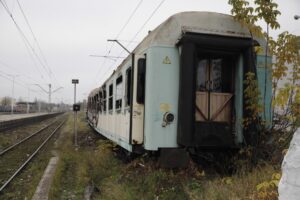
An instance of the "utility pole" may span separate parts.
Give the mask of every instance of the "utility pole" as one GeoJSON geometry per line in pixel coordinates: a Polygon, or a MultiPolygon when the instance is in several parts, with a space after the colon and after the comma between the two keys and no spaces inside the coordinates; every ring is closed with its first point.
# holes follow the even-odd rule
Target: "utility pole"
{"type": "Polygon", "coordinates": [[[41,102],[42,101],[38,100],[38,111],[40,114],[41,110],[41,102]]]}
{"type": "Polygon", "coordinates": [[[28,85],[28,92],[27,105],[27,113],[29,113],[30,109],[29,100],[30,102],[30,89],[28,85]]]}
{"type": "Polygon", "coordinates": [[[51,86],[51,84],[48,84],[49,88],[48,92],[47,90],[46,90],[38,84],[33,84],[39,87],[40,89],[47,94],[48,94],[48,109],[50,113],[51,111],[51,95],[59,90],[63,88],[64,87],[60,87],[52,91],[51,86]]]}
{"type": "Polygon", "coordinates": [[[13,116],[14,112],[13,110],[14,104],[14,84],[15,76],[13,76],[13,82],[12,93],[11,106],[11,113],[13,116]]]}
{"type": "Polygon", "coordinates": [[[51,84],[47,85],[49,86],[49,90],[48,94],[49,96],[48,97],[49,107],[49,111],[50,113],[52,109],[51,108],[51,84]]]}
{"type": "Polygon", "coordinates": [[[14,112],[13,110],[14,104],[14,86],[15,78],[20,75],[15,75],[7,74],[7,75],[12,77],[12,81],[13,83],[12,88],[12,92],[11,107],[11,113],[13,116],[14,112]]]}

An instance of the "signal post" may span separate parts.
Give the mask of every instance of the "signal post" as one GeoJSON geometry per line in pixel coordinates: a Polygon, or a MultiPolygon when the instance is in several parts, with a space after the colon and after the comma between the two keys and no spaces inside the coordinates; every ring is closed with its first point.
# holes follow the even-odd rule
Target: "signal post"
{"type": "Polygon", "coordinates": [[[74,144],[76,148],[78,146],[77,141],[77,111],[80,111],[80,105],[78,104],[76,104],[76,84],[80,83],[79,82],[79,80],[77,79],[72,79],[72,84],[74,84],[74,102],[73,106],[74,116],[74,144]]]}

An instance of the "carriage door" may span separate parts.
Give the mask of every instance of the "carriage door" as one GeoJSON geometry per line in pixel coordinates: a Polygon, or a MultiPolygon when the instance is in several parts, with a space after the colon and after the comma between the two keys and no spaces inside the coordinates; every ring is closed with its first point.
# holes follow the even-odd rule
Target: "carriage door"
{"type": "MultiPolygon", "coordinates": [[[[219,57],[215,57],[203,58],[199,58],[196,64],[196,77],[195,112],[196,134],[203,134],[204,137],[202,139],[212,138],[213,135],[218,136],[214,139],[220,138],[220,134],[225,131],[225,132],[230,133],[231,131],[232,113],[233,81],[233,69],[234,63],[230,57],[219,57]]],[[[222,143],[225,141],[219,141],[222,143]]],[[[213,144],[215,143],[211,141],[213,144]]]]}

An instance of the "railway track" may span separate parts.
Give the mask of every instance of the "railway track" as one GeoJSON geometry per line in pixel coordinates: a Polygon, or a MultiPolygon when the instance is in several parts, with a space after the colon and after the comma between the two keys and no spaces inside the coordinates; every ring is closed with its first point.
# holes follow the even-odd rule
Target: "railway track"
{"type": "Polygon", "coordinates": [[[53,122],[57,120],[61,116],[54,116],[53,118],[45,119],[43,121],[43,119],[38,122],[37,122],[30,124],[25,123],[21,126],[23,127],[18,127],[10,129],[11,130],[0,131],[0,157],[4,150],[21,140],[30,136],[33,132],[37,132],[44,127],[44,128],[51,124],[53,122]]]}
{"type": "Polygon", "coordinates": [[[16,119],[5,121],[0,121],[0,132],[3,132],[12,129],[17,128],[22,126],[31,124],[36,122],[40,122],[42,120],[46,120],[57,116],[63,114],[61,113],[51,113],[53,114],[49,114],[43,115],[30,117],[24,118],[16,119]]]}
{"type": "Polygon", "coordinates": [[[16,178],[25,167],[29,163],[32,161],[35,156],[51,138],[59,129],[65,122],[67,120],[59,120],[60,118],[55,121],[45,127],[44,127],[18,142],[8,147],[0,152],[0,193],[10,184],[12,180],[16,178]]]}

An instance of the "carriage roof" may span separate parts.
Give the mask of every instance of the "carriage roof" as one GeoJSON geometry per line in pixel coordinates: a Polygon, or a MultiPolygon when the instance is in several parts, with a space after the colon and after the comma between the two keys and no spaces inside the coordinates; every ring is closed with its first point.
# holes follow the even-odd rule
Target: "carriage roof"
{"type": "Polygon", "coordinates": [[[93,97],[99,92],[100,88],[96,87],[98,88],[93,89],[89,94],[88,98],[93,97]]]}
{"type": "MultiPolygon", "coordinates": [[[[149,33],[137,46],[132,52],[136,54],[141,54],[148,48],[152,46],[175,46],[180,40],[185,33],[196,33],[225,36],[245,38],[251,38],[250,31],[238,21],[234,20],[233,16],[214,12],[208,12],[193,11],[189,12],[183,12],[173,15],[166,20],[152,31],[149,31],[149,33]]],[[[128,62],[132,58],[129,54],[118,67],[104,83],[112,77],[116,71],[120,70],[124,64],[128,62]]],[[[260,46],[265,47],[266,42],[262,38],[258,38],[254,36],[254,40],[258,42],[260,46]]]]}

